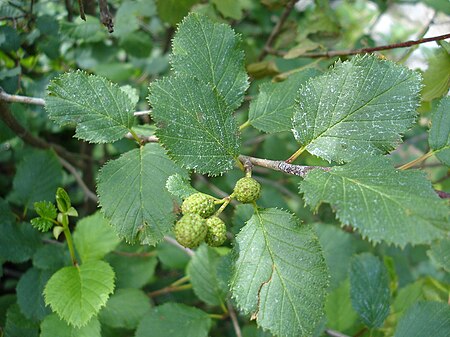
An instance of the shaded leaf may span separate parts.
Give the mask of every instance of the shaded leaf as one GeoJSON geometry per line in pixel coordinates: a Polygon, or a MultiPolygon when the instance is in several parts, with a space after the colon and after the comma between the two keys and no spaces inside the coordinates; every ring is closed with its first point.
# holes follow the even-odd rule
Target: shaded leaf
{"type": "Polygon", "coordinates": [[[20,311],[18,304],[14,304],[10,306],[7,312],[4,333],[5,337],[38,337],[39,333],[39,328],[38,324],[26,319],[20,311]]]}
{"type": "Polygon", "coordinates": [[[101,329],[99,321],[95,317],[90,320],[85,326],[78,328],[69,325],[58,317],[57,314],[51,314],[44,319],[41,324],[41,332],[40,337],[56,337],[54,336],[63,337],[101,337],[101,329]]]}
{"type": "Polygon", "coordinates": [[[49,117],[61,126],[68,125],[76,125],[76,137],[93,143],[101,143],[112,142],[117,140],[123,138],[126,133],[130,131],[134,121],[133,111],[135,106],[126,93],[117,86],[102,77],[94,75],[90,75],[81,71],[66,73],[52,80],[48,88],[48,94],[46,98],[46,109],[49,113],[49,117]]]}
{"type": "Polygon", "coordinates": [[[152,84],[150,88],[150,94],[149,99],[153,108],[152,115],[160,128],[156,132],[162,143],[169,151],[169,155],[189,169],[193,169],[200,173],[206,173],[217,175],[233,168],[234,160],[239,154],[238,129],[232,113],[221,96],[210,86],[190,76],[178,76],[167,77],[152,84]]]}
{"type": "Polygon", "coordinates": [[[320,72],[314,69],[308,69],[289,76],[285,81],[278,83],[267,82],[261,85],[259,89],[259,93],[256,99],[251,101],[249,109],[249,121],[251,125],[265,132],[271,133],[276,132],[287,131],[292,128],[292,119],[299,89],[311,77],[317,76],[320,72]]]}
{"type": "Polygon", "coordinates": [[[159,337],[163,336],[180,337],[207,337],[211,324],[211,320],[207,314],[201,310],[181,304],[173,303],[167,303],[154,308],[144,316],[140,323],[136,332],[136,337],[159,337]]]}
{"type": "Polygon", "coordinates": [[[108,301],[106,306],[100,311],[99,317],[101,322],[111,327],[120,328],[124,328],[132,330],[136,328],[144,315],[146,313],[151,309],[149,298],[141,289],[127,288],[125,289],[118,289],[111,297],[108,301]]]}
{"type": "Polygon", "coordinates": [[[250,314],[256,319],[259,326],[270,331],[277,336],[310,336],[315,327],[322,317],[328,279],[327,269],[318,240],[310,226],[301,225],[295,217],[284,211],[276,209],[257,210],[235,239],[237,243],[235,251],[238,256],[230,285],[233,297],[241,311],[245,314],[250,314]]]}
{"type": "Polygon", "coordinates": [[[311,153],[329,161],[346,162],[356,158],[363,154],[368,154],[372,155],[385,153],[394,148],[396,144],[400,142],[401,136],[413,123],[416,115],[415,111],[419,101],[418,93],[421,87],[419,74],[392,62],[379,59],[375,56],[356,56],[350,61],[336,64],[332,70],[321,76],[311,79],[301,88],[293,120],[293,132],[297,141],[311,153]]]}
{"type": "Polygon", "coordinates": [[[243,2],[239,0],[212,0],[211,2],[215,5],[218,11],[225,17],[231,18],[235,20],[239,20],[242,18],[243,2]]]}
{"type": "Polygon", "coordinates": [[[432,244],[431,248],[428,252],[428,254],[433,261],[439,266],[443,268],[448,272],[450,272],[450,241],[447,237],[447,239],[443,239],[439,241],[432,244]]]}
{"type": "Polygon", "coordinates": [[[34,150],[30,154],[26,155],[18,165],[16,173],[14,177],[12,194],[9,196],[12,200],[21,203],[24,207],[29,208],[36,202],[43,201],[54,201],[57,187],[61,185],[62,177],[62,168],[55,154],[51,151],[34,150]]]}
{"type": "Polygon", "coordinates": [[[40,321],[51,312],[50,309],[45,306],[43,294],[44,287],[52,274],[50,271],[40,270],[31,267],[20,279],[17,285],[16,291],[17,293],[17,301],[24,316],[28,319],[35,321],[40,321]]]}
{"type": "Polygon", "coordinates": [[[159,17],[164,21],[169,23],[170,25],[174,26],[183,19],[184,16],[188,14],[191,7],[200,0],[156,0],[157,8],[159,17]]]}
{"type": "Polygon", "coordinates": [[[182,176],[186,176],[186,172],[170,161],[158,144],[148,144],[142,147],[130,151],[124,154],[118,159],[108,162],[100,171],[98,179],[97,191],[99,196],[99,202],[105,217],[109,220],[119,236],[131,242],[138,241],[144,244],[154,245],[162,239],[164,235],[170,232],[175,220],[175,216],[172,212],[173,204],[171,195],[165,188],[165,183],[169,176],[178,173],[182,176]]]}
{"type": "Polygon", "coordinates": [[[368,252],[357,256],[353,259],[350,268],[350,292],[352,305],[362,320],[368,327],[373,328],[380,327],[388,315],[390,307],[390,299],[389,278],[385,265],[376,257],[368,252]]]}
{"type": "Polygon", "coordinates": [[[173,40],[173,47],[172,63],[173,67],[177,73],[182,73],[190,77],[195,77],[204,83],[208,83],[214,87],[224,99],[227,107],[233,110],[239,107],[244,98],[244,94],[248,86],[248,79],[245,71],[244,62],[244,54],[240,47],[240,39],[228,25],[215,23],[205,16],[195,13],[190,13],[181,23],[173,40]]]}
{"type": "Polygon", "coordinates": [[[0,259],[16,263],[24,262],[31,258],[34,253],[42,244],[39,232],[28,223],[22,223],[16,224],[15,222],[7,223],[9,222],[0,223],[0,259]]]}
{"type": "Polygon", "coordinates": [[[431,149],[435,152],[438,159],[446,165],[450,166],[450,97],[445,97],[440,100],[438,106],[434,110],[432,116],[432,124],[429,135],[429,144],[431,149]]]}
{"type": "Polygon", "coordinates": [[[350,283],[347,278],[347,280],[343,282],[336,288],[328,294],[325,306],[325,310],[327,319],[327,327],[334,329],[338,331],[345,331],[352,327],[356,322],[358,318],[358,315],[355,311],[352,306],[350,295],[350,283]]]}
{"type": "Polygon", "coordinates": [[[406,312],[398,324],[394,337],[447,337],[450,330],[450,311],[447,303],[437,302],[418,302],[406,312]]]}
{"type": "Polygon", "coordinates": [[[413,244],[428,243],[433,239],[441,237],[450,227],[447,219],[449,212],[443,201],[436,194],[422,172],[416,171],[401,171],[395,169],[387,158],[379,157],[364,157],[343,166],[333,167],[330,171],[314,170],[309,173],[300,185],[300,192],[304,193],[305,202],[316,210],[322,202],[329,202],[335,210],[338,218],[343,224],[350,225],[359,230],[363,236],[374,242],[384,241],[398,245],[402,247],[409,243],[413,244]]]}
{"type": "Polygon", "coordinates": [[[72,326],[79,328],[85,326],[99,311],[106,303],[110,295],[114,289],[114,272],[110,265],[103,261],[90,261],[77,267],[73,266],[62,268],[51,277],[44,289],[44,295],[46,304],[51,306],[52,310],[72,326]]]}
{"type": "Polygon", "coordinates": [[[213,249],[204,244],[203,243],[192,258],[188,266],[187,272],[190,277],[191,282],[194,292],[200,300],[208,304],[214,306],[218,306],[225,303],[225,299],[226,293],[223,292],[219,284],[217,272],[217,267],[220,261],[220,255],[213,249]]]}
{"type": "Polygon", "coordinates": [[[115,249],[120,242],[120,240],[115,233],[107,220],[98,212],[93,215],[84,218],[77,223],[73,236],[74,243],[77,251],[83,263],[92,260],[98,260],[103,258],[106,254],[115,249]]]}

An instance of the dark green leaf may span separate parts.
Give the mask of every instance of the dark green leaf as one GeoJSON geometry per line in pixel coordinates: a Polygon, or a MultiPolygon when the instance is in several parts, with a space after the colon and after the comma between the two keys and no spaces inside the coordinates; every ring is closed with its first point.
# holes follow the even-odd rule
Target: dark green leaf
{"type": "Polygon", "coordinates": [[[211,320],[207,314],[201,310],[181,304],[173,303],[168,303],[154,308],[144,316],[140,323],[136,332],[136,337],[159,337],[163,336],[180,337],[207,337],[211,324],[211,320]]]}
{"type": "Polygon", "coordinates": [[[293,130],[296,140],[309,152],[328,161],[346,162],[359,157],[363,154],[382,154],[394,148],[401,139],[401,135],[411,126],[415,119],[417,106],[419,102],[420,78],[419,74],[392,62],[379,59],[373,56],[354,57],[350,62],[337,63],[331,71],[321,76],[310,79],[301,89],[293,120],[293,130]]]}
{"type": "Polygon", "coordinates": [[[297,98],[300,87],[310,78],[321,73],[314,69],[308,69],[289,76],[288,79],[280,83],[276,83],[268,82],[261,85],[259,89],[259,93],[256,99],[251,101],[249,111],[249,121],[251,125],[265,132],[271,133],[291,130],[292,126],[292,119],[297,98]]]}
{"type": "Polygon", "coordinates": [[[322,202],[329,202],[336,211],[337,216],[343,224],[351,225],[359,230],[363,236],[374,242],[384,241],[398,245],[402,247],[409,243],[415,244],[428,243],[433,239],[441,237],[450,226],[447,219],[449,212],[443,201],[436,194],[422,172],[414,170],[410,171],[402,171],[394,169],[389,160],[383,157],[363,157],[346,165],[333,168],[329,171],[315,170],[311,171],[300,185],[300,190],[304,195],[306,203],[316,210],[322,202]]]}
{"type": "Polygon", "coordinates": [[[119,159],[111,161],[104,166],[99,173],[97,190],[102,211],[120,236],[131,242],[138,241],[144,244],[156,245],[165,235],[169,233],[175,221],[175,216],[172,212],[173,204],[171,194],[165,189],[165,184],[169,176],[177,173],[186,178],[186,172],[170,161],[158,144],[149,144],[123,154],[119,159]]]}
{"type": "Polygon", "coordinates": [[[40,321],[51,312],[49,308],[45,306],[43,295],[43,291],[46,284],[52,274],[50,271],[44,271],[34,268],[30,268],[20,279],[17,285],[16,291],[17,293],[17,301],[20,307],[22,314],[28,319],[35,321],[40,321]]]}
{"type": "Polygon", "coordinates": [[[240,48],[240,39],[228,25],[215,23],[205,16],[191,12],[182,22],[179,26],[172,45],[173,52],[172,65],[176,72],[185,74],[188,77],[195,77],[204,83],[208,83],[219,92],[228,108],[233,110],[239,107],[244,98],[244,94],[248,86],[248,81],[244,65],[244,54],[240,48]]]}
{"type": "Polygon", "coordinates": [[[10,306],[7,312],[5,328],[4,331],[5,337],[38,337],[39,333],[39,328],[38,324],[28,320],[21,313],[18,304],[13,304],[15,305],[10,306]]]}
{"type": "Polygon", "coordinates": [[[14,222],[10,223],[4,222],[0,224],[0,258],[3,260],[18,263],[26,261],[31,258],[35,251],[42,245],[40,236],[38,231],[32,227],[29,223],[21,223],[17,224],[14,222]]]}
{"type": "Polygon", "coordinates": [[[220,260],[220,255],[213,249],[204,244],[196,251],[196,253],[188,266],[187,272],[190,277],[194,292],[203,302],[213,306],[218,306],[224,303],[226,294],[222,290],[218,282],[217,267],[220,260]]]}
{"type": "Polygon", "coordinates": [[[428,254],[433,261],[439,266],[443,268],[448,272],[450,272],[450,240],[448,239],[444,239],[444,238],[439,241],[432,244],[431,248],[428,252],[428,254]]]}
{"type": "Polygon", "coordinates": [[[111,297],[104,308],[100,312],[99,317],[101,322],[111,327],[120,328],[124,328],[132,330],[136,328],[144,315],[146,313],[151,309],[149,297],[141,290],[132,288],[125,289],[118,289],[111,297]]]}
{"type": "Polygon", "coordinates": [[[231,283],[232,294],[239,308],[246,314],[250,314],[256,319],[259,326],[270,331],[277,336],[290,337],[311,336],[312,332],[322,317],[328,279],[327,269],[317,237],[311,227],[305,225],[301,225],[297,219],[287,212],[276,209],[257,210],[236,238],[236,251],[238,255],[231,283]]]}
{"type": "Polygon", "coordinates": [[[163,21],[167,22],[173,26],[176,26],[177,23],[180,22],[183,17],[188,14],[189,10],[196,3],[200,0],[157,0],[157,7],[158,13],[160,17],[163,21]]]}
{"type": "Polygon", "coordinates": [[[169,151],[169,155],[189,169],[193,169],[200,173],[206,173],[217,175],[231,169],[239,152],[238,131],[236,123],[231,111],[227,106],[225,102],[215,89],[191,76],[181,75],[167,77],[152,84],[149,99],[153,107],[152,115],[160,128],[157,133],[162,143],[169,151]]]}
{"type": "Polygon", "coordinates": [[[404,314],[397,327],[394,337],[447,337],[450,330],[450,311],[447,303],[437,302],[418,302],[404,314]]]}
{"type": "Polygon", "coordinates": [[[54,201],[56,189],[61,185],[62,175],[62,168],[55,154],[51,151],[34,150],[30,154],[26,155],[18,165],[16,174],[13,181],[13,189],[10,198],[24,205],[24,207],[31,207],[36,202],[45,200],[48,201],[54,201]]]}
{"type": "Polygon", "coordinates": [[[49,113],[50,118],[62,126],[69,124],[76,124],[76,137],[94,143],[101,143],[112,142],[122,138],[126,133],[130,131],[134,121],[133,110],[134,112],[134,105],[125,92],[115,85],[101,77],[93,75],[89,75],[81,71],[66,73],[52,80],[48,88],[48,94],[46,100],[46,108],[49,113]]]}
{"type": "Polygon", "coordinates": [[[429,135],[429,143],[430,147],[436,154],[439,160],[449,166],[450,166],[450,97],[445,97],[441,99],[438,105],[433,112],[432,117],[432,124],[429,135]]]}
{"type": "Polygon", "coordinates": [[[387,271],[383,263],[376,257],[369,253],[365,253],[355,257],[350,266],[350,294],[353,307],[359,315],[362,320],[368,327],[373,328],[380,327],[388,315],[390,307],[390,298],[389,279],[387,271]]]}

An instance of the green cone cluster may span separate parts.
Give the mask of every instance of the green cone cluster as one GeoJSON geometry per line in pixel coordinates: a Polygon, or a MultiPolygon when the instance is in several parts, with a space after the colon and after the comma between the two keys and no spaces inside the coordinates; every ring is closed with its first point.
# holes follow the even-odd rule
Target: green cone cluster
{"type": "Polygon", "coordinates": [[[202,193],[194,193],[184,200],[181,206],[181,210],[183,215],[177,222],[174,229],[176,240],[183,246],[189,248],[197,248],[204,240],[209,245],[215,247],[222,245],[226,239],[226,225],[221,219],[213,215],[216,209],[215,200],[212,196],[202,193]]]}
{"type": "Polygon", "coordinates": [[[259,198],[260,194],[261,188],[260,184],[254,179],[250,177],[245,177],[238,180],[235,186],[234,191],[234,195],[237,200],[243,203],[251,203],[255,201],[259,198]]]}

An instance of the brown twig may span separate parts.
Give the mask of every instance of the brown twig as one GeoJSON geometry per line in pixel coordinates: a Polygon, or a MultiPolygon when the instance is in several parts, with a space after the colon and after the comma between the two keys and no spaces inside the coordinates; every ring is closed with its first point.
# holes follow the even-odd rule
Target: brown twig
{"type": "Polygon", "coordinates": [[[435,190],[435,191],[438,195],[440,198],[445,199],[450,199],[450,193],[444,192],[446,191],[435,190]]]}
{"type": "Polygon", "coordinates": [[[185,284],[187,285],[172,286],[168,286],[164,288],[153,291],[148,293],[147,295],[152,298],[160,295],[167,294],[172,292],[176,292],[181,291],[188,290],[192,288],[192,284],[185,284]]]}
{"type": "Polygon", "coordinates": [[[80,167],[82,164],[75,160],[73,156],[79,156],[69,152],[63,147],[57,144],[49,143],[46,141],[33,135],[20,124],[11,113],[8,107],[5,103],[0,100],[0,117],[9,128],[19,137],[26,143],[34,147],[44,149],[53,149],[57,155],[63,158],[69,162],[73,165],[80,167]]]}
{"type": "MultiPolygon", "coordinates": [[[[380,46],[350,50],[331,51],[306,53],[297,57],[314,58],[324,57],[329,58],[337,56],[346,56],[360,54],[371,53],[377,51],[393,49],[410,47],[416,45],[434,41],[438,41],[450,38],[450,34],[442,35],[414,40],[398,43],[380,46]]],[[[269,47],[267,52],[273,54],[280,56],[286,55],[286,52],[282,51],[275,51],[269,47]]]]}
{"type": "Polygon", "coordinates": [[[254,165],[268,168],[290,174],[302,177],[305,177],[308,172],[314,169],[320,169],[325,171],[329,171],[332,167],[312,166],[305,166],[299,165],[289,164],[284,161],[279,161],[257,158],[248,156],[240,155],[239,160],[243,163],[250,161],[254,165]]]}
{"type": "Polygon", "coordinates": [[[83,0],[78,0],[79,10],[81,19],[85,21],[86,21],[86,18],[84,9],[83,0]]]}
{"type": "Polygon", "coordinates": [[[99,0],[100,16],[101,23],[107,28],[109,33],[115,32],[114,31],[114,26],[112,17],[110,12],[108,6],[107,0],[99,0]]]}
{"type": "Polygon", "coordinates": [[[72,22],[73,20],[73,16],[71,0],[65,0],[65,5],[67,13],[67,21],[72,22]]]}
{"type": "Polygon", "coordinates": [[[227,301],[227,307],[229,315],[233,325],[233,327],[237,337],[241,337],[243,336],[241,331],[236,313],[230,301],[227,301]]]}
{"type": "Polygon", "coordinates": [[[297,0],[290,0],[286,5],[286,6],[277,23],[274,27],[267,40],[258,58],[258,61],[261,61],[267,54],[276,38],[280,33],[283,26],[287,18],[291,12],[297,0]]]}
{"type": "MultiPolygon", "coordinates": [[[[140,138],[140,142],[141,144],[150,143],[155,143],[159,142],[159,141],[158,137],[154,136],[150,136],[138,135],[139,140],[140,138]]],[[[133,140],[135,139],[131,133],[127,133],[125,136],[125,138],[133,140]]]]}

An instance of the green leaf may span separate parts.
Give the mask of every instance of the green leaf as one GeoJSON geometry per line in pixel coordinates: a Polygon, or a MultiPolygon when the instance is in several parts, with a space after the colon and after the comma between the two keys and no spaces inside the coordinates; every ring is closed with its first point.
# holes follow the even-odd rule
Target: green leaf
{"type": "Polygon", "coordinates": [[[104,166],[99,173],[97,189],[99,197],[99,202],[105,215],[120,236],[131,242],[138,241],[144,244],[156,245],[171,229],[175,220],[175,216],[172,212],[173,204],[171,195],[165,188],[165,183],[169,176],[178,173],[182,176],[186,176],[186,172],[170,161],[158,144],[148,144],[142,147],[130,151],[124,154],[118,159],[111,161],[104,166]]]}
{"type": "Polygon", "coordinates": [[[14,201],[19,202],[27,208],[32,206],[36,202],[45,200],[48,201],[54,201],[56,188],[61,185],[62,177],[62,168],[55,154],[51,151],[33,150],[34,151],[25,156],[19,164],[13,182],[13,189],[10,198],[14,201]]]}
{"type": "MultiPolygon", "coordinates": [[[[130,0],[132,1],[121,1],[120,6],[115,15],[114,22],[114,36],[123,37],[130,34],[135,33],[140,27],[143,22],[142,18],[152,16],[156,14],[156,7],[153,0],[152,1],[144,0],[136,1],[130,0]]],[[[150,39],[150,35],[147,35],[147,38],[150,39]]]]}
{"type": "Polygon", "coordinates": [[[41,239],[37,230],[32,227],[29,223],[21,223],[17,224],[14,222],[9,223],[7,222],[0,223],[0,259],[16,263],[24,262],[31,258],[37,249],[42,246],[41,239]]]}
{"type": "Polygon", "coordinates": [[[433,261],[439,266],[443,268],[448,272],[450,272],[450,241],[447,237],[447,239],[443,239],[432,244],[431,248],[428,252],[428,254],[433,261]]]}
{"type": "Polygon", "coordinates": [[[79,266],[73,266],[62,268],[51,277],[44,290],[44,296],[46,304],[51,306],[52,310],[68,323],[77,328],[85,326],[91,319],[95,315],[99,312],[100,308],[104,306],[114,289],[114,272],[110,265],[103,261],[90,261],[79,266]]]}
{"type": "Polygon", "coordinates": [[[450,84],[450,56],[444,48],[440,48],[433,53],[428,59],[428,66],[427,70],[423,73],[423,82],[424,86],[422,90],[422,100],[426,101],[430,101],[436,98],[439,98],[443,96],[448,92],[450,84]]]}
{"type": "Polygon", "coordinates": [[[46,232],[50,230],[54,225],[54,223],[50,220],[44,218],[38,217],[30,220],[31,225],[35,228],[42,232],[46,232]]]}
{"type": "Polygon", "coordinates": [[[441,99],[437,107],[433,112],[432,117],[432,124],[429,135],[429,144],[431,149],[435,152],[438,159],[446,165],[450,166],[450,97],[446,97],[441,99]]]}
{"type": "Polygon", "coordinates": [[[328,294],[325,306],[325,310],[327,319],[327,327],[339,331],[345,331],[351,328],[356,322],[358,318],[358,315],[353,308],[351,303],[350,292],[350,283],[347,278],[347,280],[343,282],[336,288],[330,293],[328,294]]]}
{"type": "Polygon", "coordinates": [[[66,73],[52,80],[48,88],[48,94],[46,98],[46,109],[49,113],[49,117],[61,126],[69,124],[76,125],[76,137],[93,143],[101,143],[112,142],[117,140],[123,138],[126,133],[130,131],[134,121],[133,110],[134,112],[134,104],[129,98],[127,94],[116,85],[101,77],[93,75],[89,75],[81,70],[76,72],[66,73]]]}
{"type": "Polygon", "coordinates": [[[188,14],[191,7],[195,4],[199,2],[199,0],[157,0],[157,8],[159,16],[162,20],[168,23],[172,26],[176,26],[177,23],[182,20],[183,17],[188,14]]]}
{"type": "Polygon", "coordinates": [[[59,211],[65,213],[71,208],[71,202],[70,198],[68,194],[64,189],[59,187],[56,192],[56,201],[59,211]]]}
{"type": "Polygon", "coordinates": [[[187,255],[185,251],[181,250],[173,245],[166,242],[162,242],[156,247],[158,259],[161,263],[161,267],[168,270],[173,269],[178,269],[184,271],[190,259],[189,255],[187,255]]]}
{"type": "Polygon", "coordinates": [[[70,259],[66,245],[57,245],[49,244],[41,247],[37,250],[33,256],[33,266],[39,269],[44,270],[49,270],[53,273],[62,268],[70,263],[70,259]]]}
{"type": "Polygon", "coordinates": [[[11,223],[15,221],[13,213],[12,213],[8,203],[2,198],[0,196],[0,223],[11,223]]]}
{"type": "Polygon", "coordinates": [[[73,236],[74,243],[77,251],[83,263],[88,261],[101,259],[108,253],[115,249],[120,242],[120,240],[112,229],[108,221],[98,212],[93,215],[84,218],[77,223],[73,236]]]}
{"type": "Polygon", "coordinates": [[[137,329],[135,337],[159,337],[163,336],[180,337],[207,337],[211,324],[211,320],[207,314],[201,310],[181,304],[173,303],[167,303],[154,308],[148,313],[144,317],[141,321],[137,329]]]}
{"type": "Polygon", "coordinates": [[[414,170],[408,171],[396,170],[387,158],[381,157],[363,157],[343,166],[334,167],[329,171],[315,170],[311,171],[300,185],[300,192],[304,194],[305,202],[316,210],[322,202],[330,203],[335,210],[338,218],[343,224],[350,225],[359,230],[363,236],[374,242],[386,241],[403,247],[408,243],[414,244],[429,243],[434,239],[440,237],[449,229],[448,216],[448,209],[436,194],[422,172],[414,170]]]}
{"type": "Polygon", "coordinates": [[[169,155],[189,169],[193,169],[200,173],[206,173],[217,175],[233,168],[234,160],[239,154],[238,129],[232,113],[221,96],[209,85],[198,80],[191,76],[179,75],[167,77],[152,84],[150,88],[150,94],[149,99],[153,108],[152,115],[159,127],[157,134],[163,144],[169,151],[169,155]]]}
{"type": "Polygon", "coordinates": [[[93,16],[86,15],[87,20],[85,21],[78,19],[74,22],[69,22],[65,20],[60,20],[60,28],[61,34],[72,39],[79,40],[86,42],[98,42],[103,41],[107,38],[107,34],[99,19],[93,16]]]}
{"type": "Polygon", "coordinates": [[[171,176],[167,179],[166,186],[167,190],[173,195],[181,199],[185,199],[186,198],[192,194],[199,192],[191,186],[188,178],[185,178],[178,174],[176,174],[171,176]]]}
{"type": "Polygon", "coordinates": [[[200,300],[212,306],[218,306],[224,303],[226,294],[222,290],[218,282],[217,267],[220,260],[220,255],[213,249],[204,244],[203,243],[192,258],[188,266],[187,272],[190,277],[194,292],[200,300]]]}
{"type": "Polygon", "coordinates": [[[244,314],[250,314],[256,319],[259,326],[270,331],[275,335],[286,337],[310,336],[316,325],[321,319],[328,281],[328,273],[318,240],[310,226],[301,225],[295,217],[284,211],[276,209],[257,210],[237,236],[235,252],[238,256],[231,282],[231,288],[232,294],[238,306],[244,314]]]}
{"type": "Polygon", "coordinates": [[[39,328],[38,324],[26,319],[20,311],[19,306],[15,304],[10,306],[7,312],[4,334],[5,337],[38,337],[39,333],[39,328]]]}
{"type": "Polygon", "coordinates": [[[389,278],[385,265],[376,257],[368,252],[354,257],[350,266],[350,294],[353,307],[359,315],[362,320],[368,327],[373,328],[380,327],[388,315],[390,307],[390,299],[389,278]]]}
{"type": "Polygon", "coordinates": [[[56,208],[52,202],[46,201],[42,201],[40,202],[35,202],[34,204],[34,208],[37,214],[41,217],[51,219],[55,219],[57,215],[57,211],[56,208]]]}
{"type": "MultiPolygon", "coordinates": [[[[204,83],[208,83],[216,89],[224,99],[227,106],[233,110],[239,107],[243,100],[245,92],[248,86],[248,79],[245,71],[244,62],[244,54],[240,47],[240,39],[228,25],[215,23],[211,21],[205,16],[195,13],[190,13],[181,23],[174,38],[172,47],[173,51],[172,60],[173,67],[177,73],[182,73],[189,77],[195,77],[204,83]]],[[[196,96],[200,93],[196,91],[196,96]]]]}
{"type": "Polygon", "coordinates": [[[212,0],[211,2],[215,5],[218,11],[225,17],[232,18],[230,19],[238,20],[242,19],[242,12],[243,10],[242,1],[238,0],[212,0]]]}
{"type": "Polygon", "coordinates": [[[256,99],[251,101],[249,109],[249,123],[258,129],[268,133],[278,132],[291,130],[292,126],[292,119],[299,89],[310,78],[319,74],[320,72],[314,69],[308,69],[289,76],[288,79],[280,83],[267,82],[261,85],[259,89],[259,93],[256,99]]]}
{"type": "Polygon", "coordinates": [[[106,256],[106,260],[110,263],[114,270],[116,275],[116,288],[141,288],[148,283],[154,277],[157,260],[152,252],[148,252],[148,247],[137,245],[131,246],[122,242],[118,248],[116,253],[111,253],[106,256]],[[125,254],[120,254],[119,252],[123,252],[125,254]]]}
{"type": "Polygon", "coordinates": [[[63,337],[101,337],[101,327],[99,321],[95,317],[90,320],[85,326],[78,328],[69,325],[58,317],[56,314],[51,314],[44,319],[41,324],[41,332],[40,337],[56,337],[54,336],[63,337]]]}
{"type": "Polygon", "coordinates": [[[124,328],[132,330],[136,328],[144,315],[147,312],[151,309],[149,298],[142,290],[131,288],[126,289],[118,289],[111,297],[104,308],[100,311],[99,318],[102,323],[115,328],[124,328]]]}
{"type": "Polygon", "coordinates": [[[40,321],[51,311],[45,305],[42,293],[47,282],[52,274],[51,272],[39,270],[35,268],[30,268],[20,279],[17,285],[16,291],[17,293],[17,301],[24,316],[28,319],[35,321],[40,321]]]}
{"type": "Polygon", "coordinates": [[[352,235],[343,231],[336,226],[323,224],[318,224],[313,227],[318,236],[329,271],[330,275],[330,288],[334,288],[347,278],[349,265],[351,258],[355,251],[355,241],[352,235]]]}
{"type": "Polygon", "coordinates": [[[394,337],[447,337],[450,330],[450,311],[447,303],[437,302],[418,302],[406,312],[398,324],[394,337]]]}
{"type": "Polygon", "coordinates": [[[393,148],[401,139],[401,134],[411,126],[415,119],[415,111],[419,102],[420,78],[419,74],[392,62],[379,59],[375,56],[356,56],[350,61],[336,64],[332,70],[319,77],[312,78],[301,88],[293,120],[293,132],[296,139],[302,146],[311,153],[328,161],[346,162],[356,158],[363,154],[377,155],[385,153],[393,148]]]}

